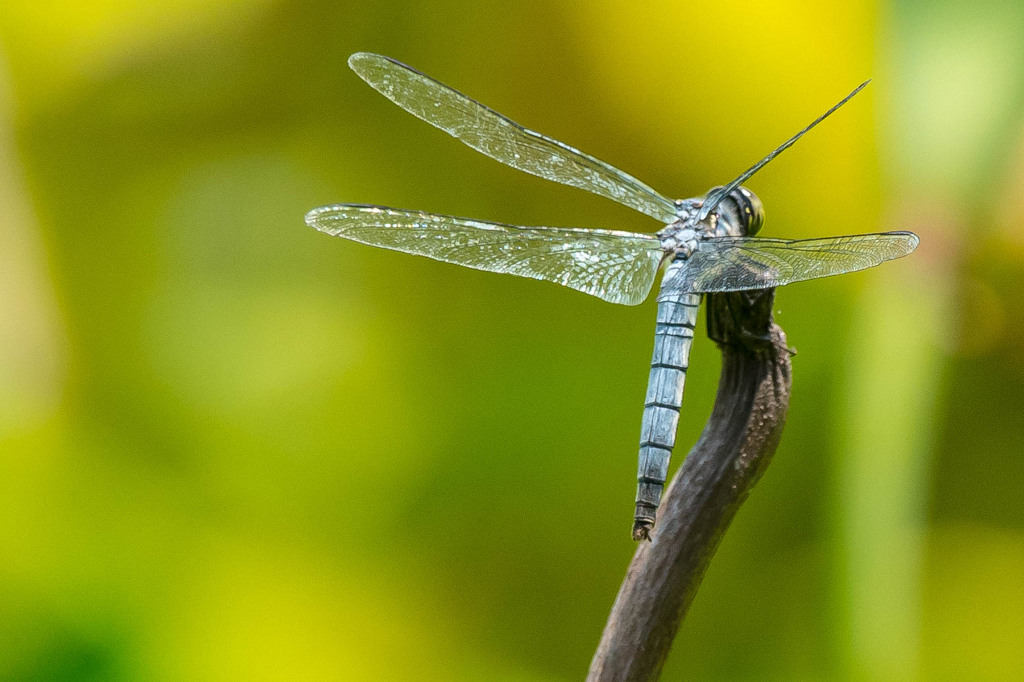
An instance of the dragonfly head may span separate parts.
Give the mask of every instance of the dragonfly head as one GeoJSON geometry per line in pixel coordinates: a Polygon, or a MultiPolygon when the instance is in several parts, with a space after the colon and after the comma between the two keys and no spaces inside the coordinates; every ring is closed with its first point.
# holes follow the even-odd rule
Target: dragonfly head
{"type": "MultiPolygon", "coordinates": [[[[759,198],[752,192],[741,185],[724,198],[715,210],[718,215],[716,226],[716,235],[721,236],[755,236],[763,225],[765,218],[764,208],[759,198]]],[[[711,192],[719,188],[712,188],[711,192]]]]}

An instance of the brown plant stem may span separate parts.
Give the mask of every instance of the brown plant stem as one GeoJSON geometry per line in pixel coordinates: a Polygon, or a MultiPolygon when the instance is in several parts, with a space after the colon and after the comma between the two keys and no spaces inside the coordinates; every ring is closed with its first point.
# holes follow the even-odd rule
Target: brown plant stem
{"type": "Polygon", "coordinates": [[[714,407],[702,434],[673,479],[663,499],[651,540],[639,545],[617,597],[589,671],[588,681],[657,680],[676,634],[722,536],[743,501],[766,468],[780,440],[789,401],[791,382],[790,352],[786,347],[785,335],[772,319],[773,290],[709,295],[707,303],[709,336],[718,344],[723,356],[719,387],[714,407]]]}

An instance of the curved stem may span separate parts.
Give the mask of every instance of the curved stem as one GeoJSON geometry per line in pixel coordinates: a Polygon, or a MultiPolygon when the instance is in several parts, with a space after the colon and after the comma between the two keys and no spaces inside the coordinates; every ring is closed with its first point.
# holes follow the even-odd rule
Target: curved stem
{"type": "Polygon", "coordinates": [[[722,370],[714,408],[701,436],[672,481],[659,510],[659,519],[650,542],[639,545],[616,599],[589,672],[588,681],[653,680],[659,676],[673,640],[723,534],[738,509],[767,466],[779,442],[788,406],[791,381],[789,355],[784,334],[771,317],[774,290],[708,295],[708,335],[717,341],[723,355],[722,370]]]}

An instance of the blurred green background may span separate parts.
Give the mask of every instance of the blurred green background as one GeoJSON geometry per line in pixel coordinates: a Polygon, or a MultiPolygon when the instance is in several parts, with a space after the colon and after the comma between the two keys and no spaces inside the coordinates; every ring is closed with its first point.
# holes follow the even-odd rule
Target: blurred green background
{"type": "MultiPolygon", "coordinates": [[[[911,228],[923,237],[917,254],[875,270],[786,287],[777,294],[777,318],[797,350],[789,422],[774,462],[726,536],[676,642],[666,680],[1024,680],[1024,6],[1010,1],[795,2],[327,2],[311,0],[96,0],[92,2],[0,2],[0,680],[571,680],[583,677],[630,555],[636,445],[653,330],[654,302],[628,309],[543,283],[473,271],[324,237],[301,222],[308,208],[343,201],[379,203],[508,222],[653,231],[660,225],[610,202],[502,167],[397,109],[346,69],[349,53],[369,49],[405,61],[520,121],[634,173],[670,196],[694,196],[733,177],[870,76],[870,88],[748,183],[767,206],[766,237],[804,237],[911,228]]],[[[715,393],[719,353],[701,334],[693,353],[675,467],[701,430],[715,393]]]]}

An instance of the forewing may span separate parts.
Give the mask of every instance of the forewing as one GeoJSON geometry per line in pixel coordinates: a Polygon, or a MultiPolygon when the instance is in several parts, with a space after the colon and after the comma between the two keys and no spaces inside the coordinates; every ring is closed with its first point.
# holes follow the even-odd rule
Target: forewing
{"type": "Polygon", "coordinates": [[[376,54],[361,52],[349,57],[349,66],[367,83],[408,112],[450,134],[474,149],[516,169],[550,180],[583,189],[615,201],[667,223],[673,222],[677,216],[674,202],[625,172],[560,142],[525,128],[504,116],[447,86],[395,60],[376,54]]]}
{"type": "Polygon", "coordinates": [[[700,242],[698,249],[688,260],[687,266],[673,285],[684,291],[697,293],[734,291],[771,288],[794,282],[860,270],[909,254],[918,246],[919,238],[911,232],[888,232],[817,239],[786,240],[732,237],[713,238],[700,242]]]}
{"type": "Polygon", "coordinates": [[[568,228],[514,226],[377,206],[343,204],[315,209],[306,215],[306,223],[324,233],[380,247],[419,255],[476,269],[509,274],[554,282],[615,303],[635,306],[646,298],[653,284],[662,255],[660,241],[654,236],[627,232],[568,228]]]}
{"type": "Polygon", "coordinates": [[[722,200],[764,166],[792,145],[813,128],[837,110],[869,84],[870,79],[857,87],[849,94],[814,121],[767,155],[739,176],[726,185],[712,190],[705,198],[698,216],[698,220],[703,221],[720,204],[722,200]]]}

